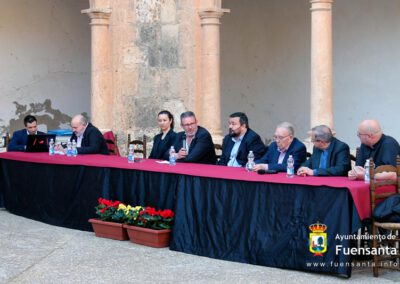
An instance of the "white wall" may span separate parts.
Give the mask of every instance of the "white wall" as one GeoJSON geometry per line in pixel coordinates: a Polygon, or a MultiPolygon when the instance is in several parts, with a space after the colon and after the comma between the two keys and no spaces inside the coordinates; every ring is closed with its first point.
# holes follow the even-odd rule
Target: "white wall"
{"type": "Polygon", "coordinates": [[[40,123],[50,124],[49,128],[62,126],[74,113],[90,111],[90,29],[88,17],[80,13],[81,10],[89,7],[89,1],[85,0],[18,0],[8,1],[2,0],[0,14],[0,36],[1,40],[0,49],[0,76],[2,83],[0,87],[0,131],[12,125],[11,131],[23,127],[21,120],[26,114],[32,113],[41,118],[40,123]]]}
{"type": "Polygon", "coordinates": [[[283,121],[292,122],[295,126],[295,131],[299,137],[304,137],[304,133],[309,127],[309,115],[310,109],[308,96],[310,92],[310,22],[308,1],[266,0],[233,0],[224,2],[224,7],[231,9],[231,13],[223,16],[221,28],[221,63],[222,121],[225,133],[227,128],[227,118],[231,112],[242,111],[246,112],[249,118],[251,128],[260,134],[263,139],[272,137],[277,124],[283,121]]]}
{"type": "Polygon", "coordinates": [[[394,137],[400,142],[400,125],[397,115],[400,104],[400,0],[354,0],[350,1],[344,0],[336,0],[334,6],[334,53],[333,57],[334,67],[334,95],[335,123],[338,137],[342,137],[353,148],[359,144],[356,133],[359,122],[366,118],[375,118],[381,121],[382,127],[385,133],[394,137]]]}
{"type": "MultiPolygon", "coordinates": [[[[245,111],[249,116],[250,126],[263,137],[272,137],[276,123],[287,120],[295,124],[298,138],[305,138],[310,127],[310,33],[311,5],[308,0],[231,0],[224,2],[224,7],[231,9],[231,13],[223,16],[221,28],[222,121],[226,126],[227,116],[234,111],[245,111]]],[[[396,110],[400,102],[400,37],[400,0],[335,0],[333,4],[333,22],[334,102],[334,123],[338,138],[344,140],[354,149],[360,143],[355,134],[357,127],[362,119],[370,117],[379,119],[383,126],[384,132],[400,140],[400,126],[395,116],[396,110]]]]}

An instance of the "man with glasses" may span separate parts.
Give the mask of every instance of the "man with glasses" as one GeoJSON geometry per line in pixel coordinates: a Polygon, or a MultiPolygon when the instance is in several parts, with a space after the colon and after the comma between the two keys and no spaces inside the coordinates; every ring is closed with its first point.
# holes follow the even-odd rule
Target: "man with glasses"
{"type": "MultiPolygon", "coordinates": [[[[197,125],[197,120],[194,113],[190,111],[188,111],[181,114],[180,118],[181,122],[181,125],[184,130],[183,132],[179,132],[176,136],[174,147],[177,152],[176,155],[177,162],[204,163],[203,164],[216,164],[216,157],[215,153],[214,146],[211,135],[206,129],[202,127],[197,125]]],[[[167,153],[164,155],[168,155],[167,153]]]]}
{"type": "Polygon", "coordinates": [[[325,125],[319,125],[311,129],[311,140],[314,144],[312,156],[301,166],[297,172],[298,175],[303,176],[345,176],[351,167],[350,154],[349,146],[345,143],[333,137],[331,129],[325,125]]]}
{"type": "Polygon", "coordinates": [[[349,179],[364,179],[365,172],[364,167],[366,160],[372,157],[374,162],[375,166],[386,165],[391,165],[396,166],[396,158],[400,153],[400,148],[398,142],[390,136],[383,134],[380,124],[377,120],[365,120],[359,125],[357,135],[361,142],[360,150],[356,158],[356,167],[348,172],[349,179]]]}
{"type": "Polygon", "coordinates": [[[253,151],[256,160],[260,158],[265,152],[265,146],[258,134],[249,128],[248,118],[246,114],[241,112],[237,112],[230,115],[229,120],[229,134],[224,137],[222,147],[222,154],[220,159],[218,162],[219,165],[225,165],[235,167],[245,166],[248,154],[250,150],[253,151]]]}
{"type": "Polygon", "coordinates": [[[256,165],[254,168],[255,171],[262,170],[274,170],[278,171],[285,172],[287,168],[287,160],[290,154],[292,155],[294,160],[294,165],[295,171],[306,159],[306,148],[304,144],[294,137],[294,129],[293,125],[288,122],[284,122],[279,124],[276,128],[274,136],[274,142],[271,143],[265,155],[260,159],[256,161],[256,165]]]}

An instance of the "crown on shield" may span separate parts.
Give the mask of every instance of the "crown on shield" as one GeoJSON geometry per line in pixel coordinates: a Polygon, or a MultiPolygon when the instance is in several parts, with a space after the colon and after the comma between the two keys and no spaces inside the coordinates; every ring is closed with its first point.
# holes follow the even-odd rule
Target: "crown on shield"
{"type": "Polygon", "coordinates": [[[309,227],[309,229],[314,233],[320,233],[324,232],[327,228],[328,227],[324,224],[322,224],[318,222],[314,224],[311,224],[309,227]]]}

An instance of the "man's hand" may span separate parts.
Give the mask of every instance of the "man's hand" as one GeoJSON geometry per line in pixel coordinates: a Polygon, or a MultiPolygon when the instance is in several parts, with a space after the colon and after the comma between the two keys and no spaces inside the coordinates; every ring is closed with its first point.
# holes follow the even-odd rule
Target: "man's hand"
{"type": "Polygon", "coordinates": [[[264,170],[268,170],[268,164],[258,164],[253,167],[253,171],[257,171],[261,169],[264,170]]]}
{"type": "Polygon", "coordinates": [[[314,174],[313,170],[307,167],[300,167],[297,172],[297,175],[302,176],[313,176],[314,174]]]}
{"type": "Polygon", "coordinates": [[[177,154],[177,159],[183,159],[187,157],[187,150],[185,148],[181,148],[177,154]]]}
{"type": "Polygon", "coordinates": [[[63,148],[61,144],[56,144],[54,147],[55,152],[58,153],[64,153],[64,154],[66,153],[66,149],[63,148]]]}
{"type": "Polygon", "coordinates": [[[359,166],[354,166],[353,169],[348,172],[348,178],[351,180],[357,180],[355,179],[363,180],[364,178],[365,173],[365,169],[363,167],[359,166]]]}

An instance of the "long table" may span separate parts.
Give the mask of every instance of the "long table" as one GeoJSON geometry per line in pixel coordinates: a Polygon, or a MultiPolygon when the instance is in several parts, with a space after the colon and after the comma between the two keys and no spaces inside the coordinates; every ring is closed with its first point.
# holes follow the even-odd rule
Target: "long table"
{"type": "Polygon", "coordinates": [[[9,152],[0,154],[0,194],[4,199],[4,206],[12,213],[55,225],[84,230],[91,230],[86,219],[94,217],[94,207],[99,196],[111,199],[117,199],[129,204],[173,209],[176,215],[169,249],[205,256],[268,266],[334,273],[351,276],[351,257],[342,252],[336,253],[336,246],[350,247],[349,240],[339,241],[336,236],[346,236],[355,232],[360,227],[360,220],[370,216],[368,186],[359,181],[349,181],[343,177],[301,177],[287,178],[284,174],[262,175],[247,172],[241,168],[192,164],[165,165],[149,159],[129,165],[126,159],[114,156],[90,155],[73,158],[62,156],[49,156],[45,153],[28,153],[9,152]],[[317,223],[326,225],[327,251],[319,257],[309,251],[310,225],[317,223]]]}

